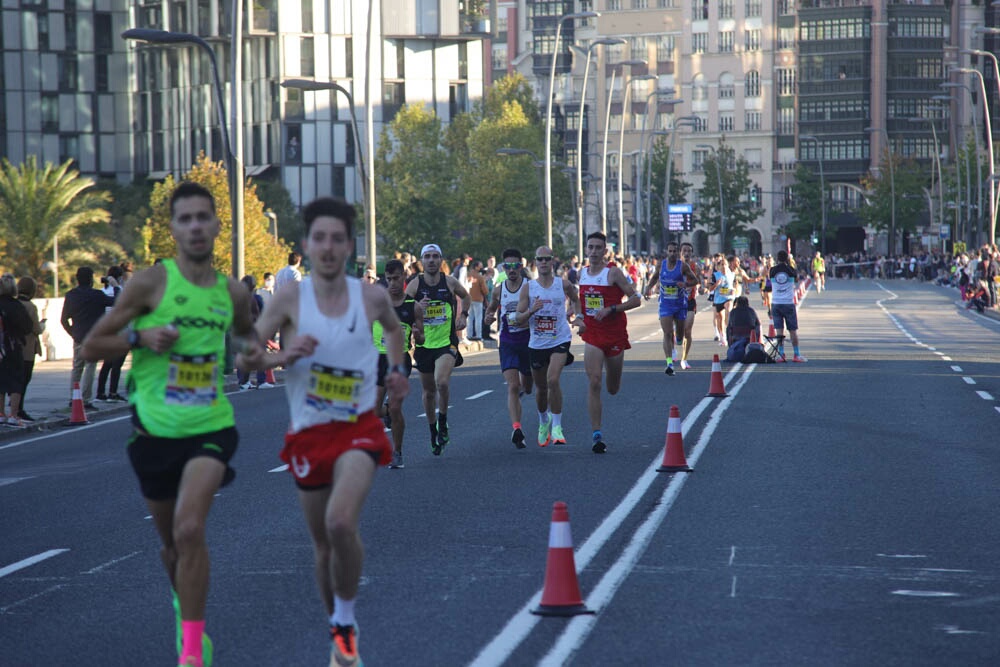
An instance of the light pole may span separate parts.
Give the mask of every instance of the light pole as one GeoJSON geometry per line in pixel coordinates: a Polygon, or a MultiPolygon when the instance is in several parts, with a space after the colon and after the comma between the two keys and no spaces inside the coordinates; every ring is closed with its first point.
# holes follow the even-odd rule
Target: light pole
{"type": "Polygon", "coordinates": [[[891,258],[895,255],[896,204],[895,182],[894,167],[894,152],[891,145],[886,128],[870,127],[866,127],[865,132],[881,132],[885,137],[889,160],[891,209],[890,230],[888,249],[888,253],[891,258]]]}
{"type": "Polygon", "coordinates": [[[363,175],[361,179],[363,193],[364,197],[362,205],[366,221],[366,241],[369,257],[375,257],[375,235],[374,216],[370,214],[369,206],[374,204],[374,198],[370,203],[368,195],[369,189],[374,188],[373,173],[369,174],[367,169],[356,117],[353,97],[347,89],[337,83],[330,81],[318,81],[303,79],[284,79],[280,85],[285,88],[292,88],[307,91],[332,90],[344,95],[348,101],[355,148],[363,175]]]}
{"type": "MultiPolygon", "coordinates": [[[[610,121],[610,114],[614,90],[615,75],[619,66],[646,65],[646,61],[639,59],[632,59],[619,62],[611,65],[611,80],[607,95],[607,105],[603,140],[602,161],[602,217],[601,232],[607,236],[607,169],[608,141],[610,121]]],[[[624,113],[622,117],[622,122],[624,122],[624,113]]]]}
{"type": "MultiPolygon", "coordinates": [[[[636,158],[641,152],[641,150],[634,150],[627,153],[623,153],[620,145],[619,152],[618,197],[619,245],[624,259],[628,249],[626,241],[625,230],[623,196],[623,180],[624,158],[630,158],[630,170],[634,175],[636,163],[636,158]]],[[[636,202],[641,196],[637,191],[635,184],[635,180],[633,177],[632,182],[633,203],[632,210],[634,220],[636,217],[636,202]]],[[[623,120],[624,118],[624,108],[623,110],[623,120]]]]}
{"type": "Polygon", "coordinates": [[[800,142],[803,140],[815,142],[819,159],[819,163],[821,187],[821,224],[822,228],[821,251],[825,256],[826,252],[826,229],[827,225],[826,198],[825,181],[823,161],[823,146],[819,138],[813,135],[799,135],[800,142]]]}
{"type": "Polygon", "coordinates": [[[656,136],[665,136],[669,134],[669,130],[652,130],[649,135],[649,147],[644,139],[640,142],[643,152],[643,157],[641,163],[640,177],[644,174],[645,182],[643,192],[643,207],[642,211],[644,215],[645,221],[647,240],[647,252],[652,253],[652,224],[651,220],[652,200],[652,165],[651,161],[652,153],[652,147],[656,136]]]}
{"type": "MultiPolygon", "coordinates": [[[[226,120],[225,101],[215,53],[209,44],[202,38],[193,34],[142,28],[133,28],[125,31],[120,35],[124,39],[168,45],[193,44],[204,50],[209,59],[218,103],[217,111],[220,124],[228,176],[232,223],[232,275],[239,280],[244,274],[244,232],[243,209],[244,204],[242,150],[242,129],[237,127],[233,137],[238,145],[238,155],[233,151],[228,124],[226,120]]],[[[241,45],[235,42],[232,46],[234,60],[240,60],[241,45]]],[[[239,31],[234,25],[233,36],[235,40],[239,31]]],[[[237,79],[232,85],[236,87],[241,83],[237,79]]],[[[237,65],[234,61],[234,69],[237,65]]]]}
{"type": "MultiPolygon", "coordinates": [[[[982,210],[982,179],[981,161],[980,157],[982,149],[978,126],[977,116],[970,106],[970,115],[973,122],[974,136],[976,147],[977,187],[976,226],[975,237],[969,245],[974,246],[978,238],[979,228],[979,220],[982,210]]],[[[961,88],[967,91],[972,102],[974,95],[972,88],[965,84],[948,82],[940,84],[943,89],[956,89],[961,88]]],[[[971,229],[966,231],[971,237],[971,229]]]]}
{"type": "MultiPolygon", "coordinates": [[[[938,189],[939,203],[938,210],[939,225],[943,227],[944,221],[944,216],[943,211],[944,205],[943,182],[940,158],[940,147],[936,132],[936,119],[920,117],[908,118],[910,123],[929,123],[931,127],[935,154],[931,169],[936,168],[938,175],[938,189]]],[[[937,111],[941,109],[938,107],[927,107],[928,110],[937,111]]],[[[933,214],[929,217],[933,222],[933,214]]]]}
{"type": "MultiPolygon", "coordinates": [[[[647,151],[641,163],[645,165],[646,179],[644,192],[646,197],[644,201],[640,198],[643,203],[643,210],[647,229],[648,251],[652,252],[651,242],[652,238],[651,207],[652,202],[649,198],[651,190],[651,166],[650,161],[651,151],[647,151]]],[[[663,100],[657,100],[657,112],[660,104],[675,106],[684,102],[679,98],[671,97],[663,100]]],[[[640,146],[646,151],[645,137],[646,129],[646,120],[649,114],[643,116],[643,124],[640,142],[640,146]]],[[[647,97],[646,103],[648,108],[649,101],[654,95],[658,97],[668,91],[654,90],[647,97]]],[[[652,126],[653,134],[657,134],[658,114],[656,112],[652,126]]],[[[668,133],[665,129],[661,133],[668,133]]]]}
{"type": "Polygon", "coordinates": [[[552,248],[552,211],[551,188],[551,167],[552,163],[551,150],[552,118],[552,111],[555,73],[559,52],[559,45],[563,23],[568,20],[595,18],[599,16],[598,12],[587,11],[564,15],[558,19],[555,39],[553,47],[546,108],[545,149],[545,202],[546,214],[547,246],[552,248]]]}
{"type": "Polygon", "coordinates": [[[726,234],[725,205],[722,183],[721,154],[714,146],[706,144],[697,144],[696,147],[712,150],[714,154],[714,161],[717,174],[720,208],[720,223],[721,251],[725,254],[726,234]]]}
{"type": "Polygon", "coordinates": [[[633,81],[656,80],[658,76],[647,73],[626,79],[621,118],[619,144],[619,154],[620,158],[618,183],[619,227],[619,240],[623,258],[626,254],[627,250],[627,245],[625,241],[624,224],[622,213],[622,176],[621,171],[623,164],[621,157],[623,154],[623,147],[625,128],[625,119],[628,112],[628,105],[630,100],[633,81]]]}
{"type": "MultiPolygon", "coordinates": [[[[980,80],[984,112],[987,123],[986,127],[987,133],[990,164],[990,232],[989,243],[994,243],[996,238],[997,200],[1000,195],[993,177],[994,173],[994,155],[992,141],[992,131],[989,107],[983,75],[977,68],[953,68],[954,71],[973,73],[977,74],[980,80]]],[[[1000,66],[996,55],[988,51],[976,49],[961,50],[962,54],[982,56],[991,59],[993,66],[996,85],[1000,88],[1000,66]]],[[[987,28],[981,27],[975,31],[991,34],[998,34],[996,28],[987,28]]]]}
{"type": "MultiPolygon", "coordinates": [[[[584,156],[590,153],[583,150],[583,130],[586,105],[586,94],[589,70],[592,54],[595,47],[603,45],[610,45],[625,44],[626,40],[619,38],[604,38],[593,41],[586,50],[586,56],[583,80],[580,96],[580,116],[578,121],[577,146],[578,153],[576,175],[577,230],[578,234],[577,256],[582,258],[584,245],[584,212],[583,169],[584,156]]],[[[575,52],[583,52],[582,48],[573,45],[569,47],[575,52]]]]}
{"type": "Polygon", "coordinates": [[[279,243],[278,226],[278,220],[276,215],[272,210],[268,210],[263,213],[271,222],[273,236],[275,243],[279,243]]]}
{"type": "Polygon", "coordinates": [[[663,236],[665,241],[667,235],[669,218],[669,208],[671,200],[671,187],[672,173],[674,161],[674,149],[676,137],[678,130],[681,126],[693,126],[698,122],[698,118],[694,116],[686,116],[676,120],[672,129],[670,143],[668,150],[668,157],[664,187],[662,220],[663,230],[663,236]]]}

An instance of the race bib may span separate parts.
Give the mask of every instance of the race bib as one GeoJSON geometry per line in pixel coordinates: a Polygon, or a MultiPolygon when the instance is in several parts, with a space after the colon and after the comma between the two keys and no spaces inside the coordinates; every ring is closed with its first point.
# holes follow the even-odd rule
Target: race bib
{"type": "Polygon", "coordinates": [[[597,294],[595,295],[586,295],[584,301],[585,311],[587,315],[592,317],[596,315],[596,313],[604,307],[604,300],[602,295],[597,294]]]}
{"type": "Polygon", "coordinates": [[[556,334],[556,318],[551,316],[542,316],[536,315],[533,324],[534,333],[539,337],[554,338],[556,334]]]}
{"type": "Polygon", "coordinates": [[[678,295],[679,291],[678,286],[667,286],[663,288],[663,296],[668,299],[676,299],[678,295]]]}
{"type": "Polygon", "coordinates": [[[216,355],[192,355],[170,354],[164,403],[168,405],[181,406],[211,406],[217,399],[217,391],[218,367],[216,355]]]}
{"type": "Polygon", "coordinates": [[[356,422],[358,415],[359,396],[364,376],[363,372],[328,367],[312,363],[306,395],[306,402],[309,407],[328,414],[333,421],[356,422]]]}
{"type": "Polygon", "coordinates": [[[427,306],[424,316],[424,321],[425,325],[439,325],[447,322],[446,304],[438,301],[427,306]]]}
{"type": "Polygon", "coordinates": [[[727,287],[719,287],[718,290],[719,295],[723,296],[727,296],[731,293],[731,289],[727,287]]]}

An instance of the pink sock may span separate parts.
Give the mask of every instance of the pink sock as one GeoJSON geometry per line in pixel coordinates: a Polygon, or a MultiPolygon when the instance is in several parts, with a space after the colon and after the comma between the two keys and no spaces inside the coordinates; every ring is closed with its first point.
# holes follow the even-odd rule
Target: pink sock
{"type": "Polygon", "coordinates": [[[202,667],[202,636],[204,632],[205,623],[204,619],[199,621],[182,621],[183,642],[180,663],[186,665],[190,663],[192,658],[196,659],[193,664],[202,667]]]}

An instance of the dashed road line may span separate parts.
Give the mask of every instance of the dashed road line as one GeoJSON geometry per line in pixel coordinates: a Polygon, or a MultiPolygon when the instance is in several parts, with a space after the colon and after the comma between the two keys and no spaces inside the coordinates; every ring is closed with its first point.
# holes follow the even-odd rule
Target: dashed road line
{"type": "Polygon", "coordinates": [[[493,393],[493,390],[485,390],[476,394],[466,397],[465,401],[466,400],[474,400],[480,398],[489,394],[493,393]]]}
{"type": "Polygon", "coordinates": [[[995,400],[994,399],[994,397],[989,393],[985,391],[977,391],[976,393],[983,399],[989,401],[995,400]]]}
{"type": "Polygon", "coordinates": [[[21,560],[10,565],[0,568],[0,578],[58,555],[69,551],[68,547],[60,549],[52,549],[21,560]]]}
{"type": "Polygon", "coordinates": [[[951,369],[956,372],[962,372],[962,368],[959,366],[953,366],[955,365],[951,366],[951,369]]]}
{"type": "Polygon", "coordinates": [[[975,385],[976,381],[972,378],[967,376],[963,376],[963,381],[970,385],[975,385]]]}

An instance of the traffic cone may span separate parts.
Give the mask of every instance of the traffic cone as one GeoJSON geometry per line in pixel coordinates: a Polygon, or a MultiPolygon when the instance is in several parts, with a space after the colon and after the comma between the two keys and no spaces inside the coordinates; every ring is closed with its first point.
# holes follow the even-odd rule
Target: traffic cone
{"type": "Polygon", "coordinates": [[[71,408],[70,425],[84,425],[90,423],[87,418],[85,413],[80,386],[78,382],[74,382],[73,388],[71,408]]]}
{"type": "Polygon", "coordinates": [[[272,368],[268,368],[265,373],[265,382],[272,384],[275,384],[275,379],[274,374],[272,368]]]}
{"type": "Polygon", "coordinates": [[[709,391],[705,396],[712,397],[727,397],[729,396],[725,388],[723,380],[719,355],[715,354],[713,358],[709,391]]]}
{"type": "Polygon", "coordinates": [[[750,334],[750,342],[753,343],[757,343],[759,342],[759,338],[757,333],[756,330],[752,330],[750,334]]]}
{"type": "Polygon", "coordinates": [[[661,466],[657,468],[657,472],[691,472],[694,470],[688,466],[685,456],[682,437],[681,422],[678,406],[674,405],[670,408],[664,453],[661,466]]]}
{"type": "Polygon", "coordinates": [[[775,329],[772,320],[769,324],[768,337],[773,339],[776,335],[775,329]]]}
{"type": "Polygon", "coordinates": [[[596,613],[584,605],[582,600],[576,572],[567,506],[565,502],[558,501],[554,503],[549,536],[549,543],[544,586],[540,605],[530,612],[537,615],[566,617],[575,615],[596,613]]]}

